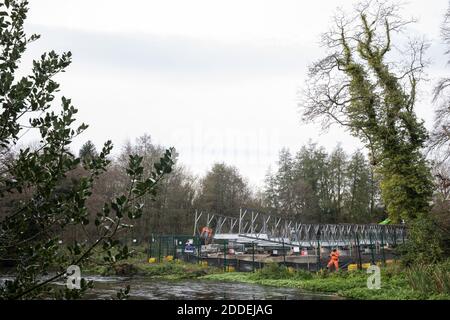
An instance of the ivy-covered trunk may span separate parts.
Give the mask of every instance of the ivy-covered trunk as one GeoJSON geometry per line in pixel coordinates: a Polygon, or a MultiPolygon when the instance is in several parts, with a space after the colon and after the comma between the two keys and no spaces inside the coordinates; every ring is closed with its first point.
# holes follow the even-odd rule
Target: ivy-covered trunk
{"type": "Polygon", "coordinates": [[[341,16],[335,18],[336,26],[323,36],[325,46],[330,50],[330,55],[310,66],[310,77],[304,106],[304,118],[309,121],[321,118],[326,126],[335,123],[345,126],[355,136],[361,139],[367,146],[372,164],[381,181],[381,196],[390,219],[396,223],[405,222],[410,229],[408,240],[416,250],[421,249],[415,257],[425,259],[428,251],[431,261],[439,257],[439,250],[435,249],[439,242],[436,230],[425,227],[433,223],[429,215],[433,191],[433,184],[429,166],[422,152],[428,137],[423,121],[417,119],[414,109],[416,102],[416,93],[425,65],[423,56],[426,46],[422,41],[411,41],[407,51],[400,51],[401,60],[393,61],[390,53],[394,48],[392,36],[404,30],[413,21],[403,20],[400,16],[398,6],[375,2],[362,2],[357,8],[355,17],[341,16]]]}

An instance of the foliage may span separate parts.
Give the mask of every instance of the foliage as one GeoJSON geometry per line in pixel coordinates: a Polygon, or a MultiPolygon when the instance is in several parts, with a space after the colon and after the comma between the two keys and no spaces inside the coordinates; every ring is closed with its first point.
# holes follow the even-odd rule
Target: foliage
{"type": "Polygon", "coordinates": [[[335,28],[324,35],[324,45],[330,52],[328,56],[312,65],[309,74],[310,87],[306,90],[306,99],[304,107],[304,119],[310,121],[320,118],[328,125],[334,122],[347,127],[351,133],[362,140],[370,151],[371,161],[381,178],[381,195],[391,219],[396,223],[403,219],[408,221],[423,213],[428,213],[433,188],[429,168],[421,152],[428,135],[422,121],[418,120],[414,110],[417,86],[425,65],[422,58],[426,45],[420,42],[411,42],[407,52],[402,58],[408,64],[396,63],[389,60],[389,53],[395,48],[393,34],[402,30],[410,21],[405,21],[400,18],[398,6],[382,2],[369,2],[362,2],[357,6],[354,17],[337,16],[335,28]]]}
{"type": "Polygon", "coordinates": [[[355,136],[361,139],[370,152],[370,159],[380,177],[381,196],[391,220],[395,223],[403,221],[410,224],[413,229],[408,239],[411,244],[411,249],[418,249],[420,254],[411,253],[413,259],[435,260],[439,255],[439,251],[436,247],[439,241],[435,230],[427,228],[433,191],[433,184],[429,166],[422,151],[429,136],[423,122],[415,115],[416,94],[425,66],[423,56],[427,45],[422,41],[411,41],[407,51],[400,51],[403,61],[390,60],[390,52],[396,48],[394,34],[404,31],[407,25],[413,22],[401,18],[398,5],[391,5],[387,2],[367,1],[359,4],[353,17],[337,16],[335,20],[335,27],[323,36],[324,45],[329,51],[328,56],[312,65],[310,70],[303,115],[305,120],[312,121],[321,118],[325,126],[336,123],[346,127],[355,136]],[[431,243],[421,241],[432,239],[431,243]]]}
{"type": "MultiPolygon", "coordinates": [[[[174,280],[193,279],[210,274],[222,272],[222,268],[209,267],[203,265],[183,262],[182,260],[167,261],[159,263],[151,263],[151,264],[140,258],[129,258],[124,260],[124,264],[131,266],[135,272],[127,276],[131,276],[135,275],[168,280],[174,280]]],[[[86,272],[91,274],[112,275],[118,275],[115,269],[97,268],[98,265],[92,265],[93,268],[86,270],[86,272]]]]}
{"type": "Polygon", "coordinates": [[[380,204],[378,198],[379,190],[373,174],[373,168],[369,166],[364,156],[361,152],[355,152],[349,161],[346,168],[346,177],[348,180],[349,196],[344,198],[344,212],[348,212],[346,215],[349,221],[367,221],[375,215],[375,207],[380,204]]]}
{"type": "MultiPolygon", "coordinates": [[[[362,271],[327,273],[316,273],[305,271],[296,271],[293,273],[287,273],[285,277],[279,277],[280,273],[276,272],[271,273],[265,272],[266,277],[256,273],[231,273],[211,274],[200,278],[206,280],[240,282],[261,284],[270,286],[298,288],[306,291],[313,292],[338,294],[340,296],[352,299],[373,300],[406,300],[439,299],[450,299],[450,294],[442,289],[425,291],[419,288],[417,284],[412,284],[411,281],[418,277],[425,277],[422,275],[418,275],[416,270],[399,268],[398,266],[391,266],[382,269],[381,278],[381,290],[372,290],[367,288],[367,280],[368,274],[362,271]],[[307,273],[311,276],[303,276],[307,273]],[[299,272],[301,276],[295,274],[299,272]]],[[[448,264],[437,267],[438,271],[436,276],[431,276],[422,282],[429,281],[437,285],[432,288],[443,288],[449,276],[449,271],[448,264]]]]}
{"type": "Polygon", "coordinates": [[[89,161],[94,158],[98,156],[98,154],[95,145],[91,142],[93,141],[88,140],[81,148],[79,152],[79,158],[83,161],[89,161]]]}
{"type": "MultiPolygon", "coordinates": [[[[435,122],[431,133],[429,150],[435,153],[436,158],[440,161],[448,160],[450,153],[450,134],[449,130],[450,118],[450,112],[449,108],[450,98],[449,92],[450,82],[450,77],[442,77],[436,84],[434,88],[434,93],[433,102],[437,104],[437,108],[435,112],[435,122]]],[[[444,16],[444,20],[441,27],[441,37],[447,47],[446,56],[450,53],[448,49],[450,45],[450,6],[444,16]]]]}
{"type": "MultiPolygon", "coordinates": [[[[435,86],[433,102],[437,104],[437,108],[435,112],[435,121],[429,143],[429,150],[435,161],[434,173],[435,179],[436,190],[434,198],[434,205],[432,211],[433,218],[442,237],[444,256],[450,256],[450,210],[448,202],[450,193],[450,178],[448,161],[450,154],[450,134],[448,129],[450,122],[450,111],[449,107],[450,99],[449,91],[450,77],[442,77],[435,86]]],[[[441,27],[441,36],[448,48],[450,45],[450,6],[444,16],[444,21],[441,27]]],[[[447,56],[450,52],[448,49],[445,53],[447,56]]]]}
{"type": "Polygon", "coordinates": [[[287,278],[291,277],[292,273],[290,273],[287,267],[283,265],[281,265],[277,263],[270,263],[263,268],[258,270],[255,274],[255,278],[258,279],[268,279],[266,278],[274,279],[278,279],[287,278]]]}
{"type": "Polygon", "coordinates": [[[180,261],[173,261],[169,262],[165,262],[156,264],[142,264],[137,266],[144,272],[144,274],[148,276],[174,280],[189,279],[196,278],[212,273],[219,272],[221,269],[203,266],[198,264],[185,263],[180,261]]]}
{"type": "MultiPolygon", "coordinates": [[[[156,187],[164,176],[171,172],[173,163],[172,156],[173,150],[166,150],[151,172],[144,174],[141,156],[129,155],[126,173],[129,181],[128,187],[124,192],[105,202],[101,210],[92,215],[87,207],[95,182],[108,168],[112,143],[107,141],[99,154],[84,161],[72,154],[69,148],[72,140],[87,128],[84,123],[73,129],[77,110],[68,98],[62,97],[60,113],[51,110],[59,85],[54,79],[55,75],[64,71],[71,61],[71,52],[59,55],[53,51],[44,54],[33,62],[32,74],[18,79],[16,74],[21,58],[29,43],[38,39],[38,35],[26,36],[23,29],[28,9],[28,1],[0,1],[0,149],[11,150],[29,130],[37,131],[40,136],[39,145],[35,148],[20,149],[16,157],[3,168],[0,177],[0,196],[4,197],[11,194],[24,196],[14,206],[2,212],[0,223],[0,261],[10,261],[14,267],[15,279],[6,281],[0,288],[0,299],[22,299],[37,298],[53,294],[57,298],[78,298],[93,285],[83,280],[81,290],[59,290],[49,285],[52,281],[65,278],[67,267],[71,265],[82,266],[96,248],[102,248],[104,262],[114,263],[129,256],[128,247],[120,245],[116,235],[130,229],[130,225],[124,223],[124,218],[137,219],[141,216],[143,206],[139,199],[148,194],[156,195],[156,187]],[[62,232],[71,226],[93,224],[97,233],[90,241],[81,243],[76,241],[66,246],[59,241],[62,232]],[[65,180],[69,173],[81,166],[87,174],[69,182],[65,180]],[[57,270],[55,275],[44,278],[55,265],[57,270]]],[[[127,295],[125,290],[120,296],[127,295]]]]}
{"type": "Polygon", "coordinates": [[[340,223],[344,222],[361,223],[378,222],[382,217],[383,212],[379,207],[377,182],[373,178],[372,169],[362,153],[356,152],[349,157],[338,145],[331,154],[315,144],[311,143],[302,147],[294,158],[286,148],[280,152],[277,172],[266,175],[265,202],[268,210],[286,217],[304,222],[340,223]]]}
{"type": "Polygon", "coordinates": [[[408,240],[400,248],[400,252],[402,252],[402,264],[409,266],[416,263],[423,264],[432,264],[436,263],[442,259],[442,253],[443,247],[441,233],[439,232],[436,224],[432,218],[421,215],[409,224],[408,233],[408,240]]]}
{"type": "Polygon", "coordinates": [[[450,204],[448,200],[450,199],[450,168],[447,163],[434,166],[434,171],[436,190],[433,199],[433,207],[431,212],[433,221],[437,230],[439,231],[442,241],[443,256],[448,257],[450,256],[450,204]]]}
{"type": "Polygon", "coordinates": [[[119,289],[119,292],[117,292],[117,299],[122,300],[127,300],[129,297],[130,287],[128,284],[125,289],[119,289]]]}
{"type": "Polygon", "coordinates": [[[247,183],[240,174],[237,168],[221,163],[216,163],[201,181],[201,184],[198,197],[196,200],[197,207],[208,211],[231,216],[237,215],[241,207],[245,207],[251,199],[251,193],[247,183]]]}
{"type": "Polygon", "coordinates": [[[420,292],[424,294],[445,294],[450,295],[450,260],[448,260],[439,264],[426,264],[416,265],[407,270],[406,271],[406,276],[408,280],[410,286],[415,290],[420,292]]]}
{"type": "MultiPolygon", "coordinates": [[[[149,232],[157,234],[176,234],[192,232],[190,214],[194,209],[193,201],[197,191],[196,186],[196,179],[178,160],[178,155],[174,153],[173,157],[174,163],[172,172],[159,185],[157,194],[144,196],[142,200],[144,204],[143,213],[143,218],[133,223],[134,227],[130,235],[133,239],[137,239],[138,243],[147,243],[149,232]]],[[[120,169],[126,167],[126,159],[130,153],[140,155],[143,159],[144,172],[149,172],[153,169],[154,164],[158,162],[159,156],[164,151],[164,147],[153,142],[150,135],[146,134],[137,138],[134,143],[127,143],[123,149],[117,160],[114,164],[119,169],[116,178],[119,182],[116,186],[117,190],[122,190],[127,187],[127,180],[120,169]]]]}
{"type": "Polygon", "coordinates": [[[271,263],[266,265],[262,269],[258,269],[253,276],[254,279],[286,279],[290,278],[301,279],[312,279],[312,273],[302,270],[290,270],[285,266],[281,264],[275,263],[271,263]]]}

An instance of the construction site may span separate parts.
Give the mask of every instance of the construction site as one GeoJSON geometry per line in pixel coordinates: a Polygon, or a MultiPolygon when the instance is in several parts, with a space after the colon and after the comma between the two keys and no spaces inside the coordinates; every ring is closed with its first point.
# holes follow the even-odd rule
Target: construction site
{"type": "Polygon", "coordinates": [[[149,261],[158,262],[177,259],[189,262],[224,268],[225,271],[253,271],[271,263],[278,263],[297,270],[301,269],[315,271],[326,268],[332,250],[336,249],[339,253],[340,268],[350,270],[367,268],[371,265],[385,265],[397,259],[394,249],[407,240],[406,228],[402,225],[364,224],[305,224],[247,209],[241,209],[237,217],[233,217],[199,211],[195,212],[193,219],[193,233],[189,235],[152,235],[148,245],[148,255],[149,261]]]}

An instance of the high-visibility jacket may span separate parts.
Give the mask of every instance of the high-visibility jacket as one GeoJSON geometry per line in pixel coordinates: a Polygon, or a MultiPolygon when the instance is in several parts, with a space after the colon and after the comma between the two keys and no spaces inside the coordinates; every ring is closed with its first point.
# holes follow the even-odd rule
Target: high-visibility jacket
{"type": "Polygon", "coordinates": [[[335,261],[339,261],[339,255],[338,251],[334,252],[330,252],[332,253],[330,254],[331,260],[335,261]]]}
{"type": "Polygon", "coordinates": [[[201,235],[207,238],[211,237],[213,231],[212,229],[207,227],[203,227],[201,233],[201,235]]]}

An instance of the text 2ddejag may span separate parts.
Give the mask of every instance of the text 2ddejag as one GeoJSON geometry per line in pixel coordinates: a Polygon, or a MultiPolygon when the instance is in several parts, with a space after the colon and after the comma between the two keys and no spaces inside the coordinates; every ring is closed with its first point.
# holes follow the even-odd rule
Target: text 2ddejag
{"type": "Polygon", "coordinates": [[[206,318],[213,314],[217,315],[219,314],[224,316],[231,315],[244,315],[251,316],[272,315],[273,310],[270,304],[266,305],[256,304],[223,304],[220,308],[216,308],[205,306],[189,306],[185,303],[184,306],[179,306],[177,309],[177,315],[193,315],[202,316],[206,318]]]}

